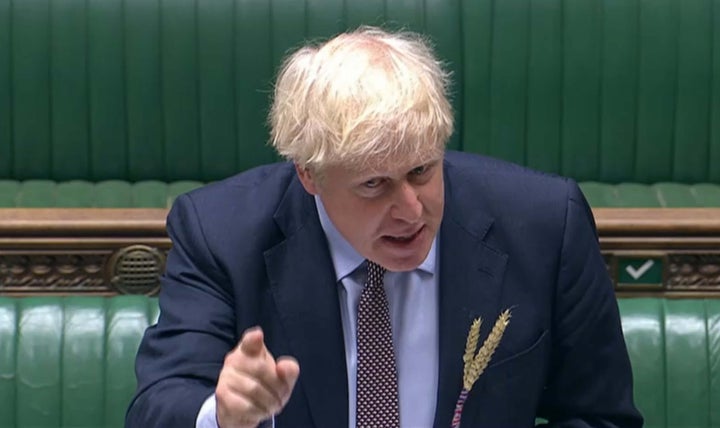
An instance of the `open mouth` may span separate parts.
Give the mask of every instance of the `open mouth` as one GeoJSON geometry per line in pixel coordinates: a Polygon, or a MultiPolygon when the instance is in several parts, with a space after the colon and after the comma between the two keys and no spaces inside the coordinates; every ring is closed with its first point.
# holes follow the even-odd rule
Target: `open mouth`
{"type": "Polygon", "coordinates": [[[424,230],[425,226],[423,226],[414,233],[410,235],[402,235],[398,236],[388,235],[382,236],[386,240],[395,243],[401,243],[399,244],[409,243],[415,240],[420,234],[424,230]]]}

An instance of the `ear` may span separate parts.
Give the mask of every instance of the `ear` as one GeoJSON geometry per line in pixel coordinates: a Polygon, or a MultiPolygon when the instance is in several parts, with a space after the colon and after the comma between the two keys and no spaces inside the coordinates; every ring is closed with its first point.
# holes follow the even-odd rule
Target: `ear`
{"type": "Polygon", "coordinates": [[[319,188],[317,178],[310,169],[301,167],[295,162],[295,167],[298,177],[306,191],[312,195],[319,195],[319,188]]]}

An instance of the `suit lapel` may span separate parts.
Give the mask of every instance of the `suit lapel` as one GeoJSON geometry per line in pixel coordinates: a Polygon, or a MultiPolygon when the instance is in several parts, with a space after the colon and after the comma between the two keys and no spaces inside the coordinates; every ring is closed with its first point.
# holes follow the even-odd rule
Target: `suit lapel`
{"type": "Polygon", "coordinates": [[[480,195],[464,194],[466,188],[452,172],[451,167],[446,164],[445,179],[446,204],[440,235],[439,329],[439,369],[438,392],[434,425],[440,427],[450,426],[455,405],[462,388],[463,363],[462,359],[469,328],[474,317],[482,317],[481,344],[500,311],[502,282],[508,255],[483,241],[494,220],[482,212],[482,207],[475,207],[480,195]]]}
{"type": "Polygon", "coordinates": [[[337,286],[328,248],[312,197],[305,192],[296,177],[289,188],[275,215],[275,220],[286,236],[286,240],[265,252],[267,270],[282,326],[287,333],[290,350],[299,362],[301,369],[299,383],[307,399],[315,426],[345,426],[349,417],[347,413],[348,392],[342,324],[339,307],[337,286]]]}

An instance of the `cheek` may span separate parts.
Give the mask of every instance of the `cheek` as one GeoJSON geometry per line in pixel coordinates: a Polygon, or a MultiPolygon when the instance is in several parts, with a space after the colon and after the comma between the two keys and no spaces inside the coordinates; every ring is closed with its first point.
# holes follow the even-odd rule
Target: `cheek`
{"type": "Polygon", "coordinates": [[[421,195],[421,200],[423,203],[424,208],[429,216],[433,218],[438,218],[442,216],[444,205],[444,189],[441,182],[439,187],[436,185],[429,189],[421,195]]]}
{"type": "Polygon", "coordinates": [[[350,227],[354,230],[355,236],[357,240],[362,241],[368,244],[382,236],[389,225],[392,224],[392,219],[389,213],[389,207],[382,204],[366,204],[359,204],[352,210],[350,227]]]}
{"type": "Polygon", "coordinates": [[[374,238],[376,234],[380,233],[383,225],[388,217],[389,217],[388,210],[383,207],[377,207],[371,208],[365,207],[363,209],[356,211],[358,213],[357,220],[358,227],[362,227],[361,233],[366,234],[370,238],[374,238]]]}
{"type": "Polygon", "coordinates": [[[345,235],[355,244],[372,240],[380,233],[385,215],[383,206],[373,204],[366,201],[348,198],[341,203],[333,205],[333,222],[343,235],[345,235]]]}

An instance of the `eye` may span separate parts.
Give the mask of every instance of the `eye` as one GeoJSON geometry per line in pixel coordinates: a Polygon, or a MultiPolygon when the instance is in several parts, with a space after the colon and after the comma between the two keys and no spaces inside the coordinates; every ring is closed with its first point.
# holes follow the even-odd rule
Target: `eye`
{"type": "Polygon", "coordinates": [[[379,187],[383,182],[384,181],[380,178],[374,178],[364,182],[362,185],[366,188],[373,189],[379,187]]]}
{"type": "Polygon", "coordinates": [[[410,172],[411,175],[423,175],[428,169],[427,165],[422,165],[412,169],[410,172]]]}
{"type": "Polygon", "coordinates": [[[430,166],[426,164],[422,165],[415,168],[410,171],[410,175],[417,176],[421,176],[427,172],[430,168],[430,166]]]}

